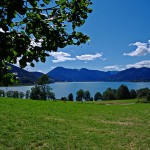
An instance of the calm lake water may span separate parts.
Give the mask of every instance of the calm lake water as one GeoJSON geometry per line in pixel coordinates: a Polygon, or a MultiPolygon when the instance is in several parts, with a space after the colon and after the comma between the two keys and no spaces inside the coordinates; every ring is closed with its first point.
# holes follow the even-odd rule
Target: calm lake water
{"type": "MultiPolygon", "coordinates": [[[[129,89],[134,89],[136,90],[142,88],[150,88],[150,82],[64,82],[62,83],[56,83],[50,84],[50,87],[54,90],[52,90],[55,94],[56,98],[67,97],[69,93],[73,93],[74,97],[76,96],[76,93],[79,89],[88,90],[90,91],[92,97],[96,92],[100,92],[102,93],[109,87],[116,89],[122,84],[126,85],[129,89]]],[[[14,90],[14,91],[16,90],[24,93],[28,90],[32,90],[30,89],[34,86],[18,86],[14,87],[0,87],[0,89],[5,91],[14,90]]]]}

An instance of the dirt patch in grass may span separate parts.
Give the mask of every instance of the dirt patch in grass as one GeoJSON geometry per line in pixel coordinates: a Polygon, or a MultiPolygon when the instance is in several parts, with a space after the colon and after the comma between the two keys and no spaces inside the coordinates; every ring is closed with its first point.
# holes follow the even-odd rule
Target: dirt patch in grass
{"type": "Polygon", "coordinates": [[[48,121],[49,120],[50,120],[61,122],[65,122],[65,119],[60,118],[56,118],[49,116],[45,116],[45,118],[44,116],[42,120],[48,121]]]}
{"type": "Polygon", "coordinates": [[[128,126],[133,126],[136,125],[132,122],[127,122],[115,121],[103,120],[99,121],[102,123],[109,124],[121,125],[128,126]]]}

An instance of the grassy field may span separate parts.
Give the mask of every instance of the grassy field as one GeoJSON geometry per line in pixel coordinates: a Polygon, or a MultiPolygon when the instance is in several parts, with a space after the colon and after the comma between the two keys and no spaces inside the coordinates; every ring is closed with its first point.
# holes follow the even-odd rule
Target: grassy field
{"type": "Polygon", "coordinates": [[[8,149],[12,150],[16,149],[25,150],[33,149],[62,150],[77,149],[92,150],[92,149],[99,150],[150,150],[150,104],[144,104],[140,103],[134,104],[135,100],[127,101],[114,101],[113,104],[109,102],[88,103],[66,102],[68,103],[61,102],[43,101],[23,100],[7,98],[0,98],[0,149],[3,150],[8,149]]]}

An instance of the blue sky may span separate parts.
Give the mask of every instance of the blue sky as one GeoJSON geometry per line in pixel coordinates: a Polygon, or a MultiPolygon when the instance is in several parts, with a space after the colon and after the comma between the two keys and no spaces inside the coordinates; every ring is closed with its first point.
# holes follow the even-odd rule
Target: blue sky
{"type": "Polygon", "coordinates": [[[93,0],[93,6],[92,4],[93,12],[89,16],[84,26],[79,29],[81,31],[86,34],[90,37],[90,42],[84,45],[78,46],[69,46],[63,49],[59,49],[58,53],[51,53],[51,56],[47,58],[46,63],[37,63],[34,68],[29,67],[25,68],[30,71],[41,71],[46,73],[56,67],[61,66],[67,68],[78,68],[76,69],[84,68],[100,70],[106,71],[113,70],[121,70],[126,69],[132,67],[150,67],[150,50],[149,46],[150,40],[150,20],[149,16],[150,12],[150,0],[93,0]]]}

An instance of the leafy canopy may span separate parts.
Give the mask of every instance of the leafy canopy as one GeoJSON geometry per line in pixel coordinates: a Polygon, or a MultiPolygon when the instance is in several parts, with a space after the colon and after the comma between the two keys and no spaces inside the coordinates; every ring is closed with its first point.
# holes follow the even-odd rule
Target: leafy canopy
{"type": "Polygon", "coordinates": [[[34,68],[34,61],[39,62],[37,61],[45,62],[47,56],[49,56],[49,52],[58,50],[58,48],[63,48],[69,45],[79,45],[82,43],[86,43],[87,40],[89,40],[89,37],[81,32],[79,32],[78,27],[81,27],[85,22],[88,16],[88,12],[89,13],[93,12],[90,6],[92,4],[91,0],[1,0],[0,3],[0,64],[0,81],[4,81],[4,80],[8,81],[8,79],[12,79],[10,82],[13,82],[13,77],[6,72],[8,71],[7,64],[10,63],[14,64],[19,63],[20,67],[22,68],[26,67],[28,62],[34,68]]]}
{"type": "Polygon", "coordinates": [[[37,84],[38,85],[34,85],[36,86],[32,87],[31,91],[30,98],[34,100],[44,100],[55,99],[55,95],[52,91],[52,88],[50,88],[49,83],[49,79],[48,75],[44,74],[38,79],[37,84]]]}

